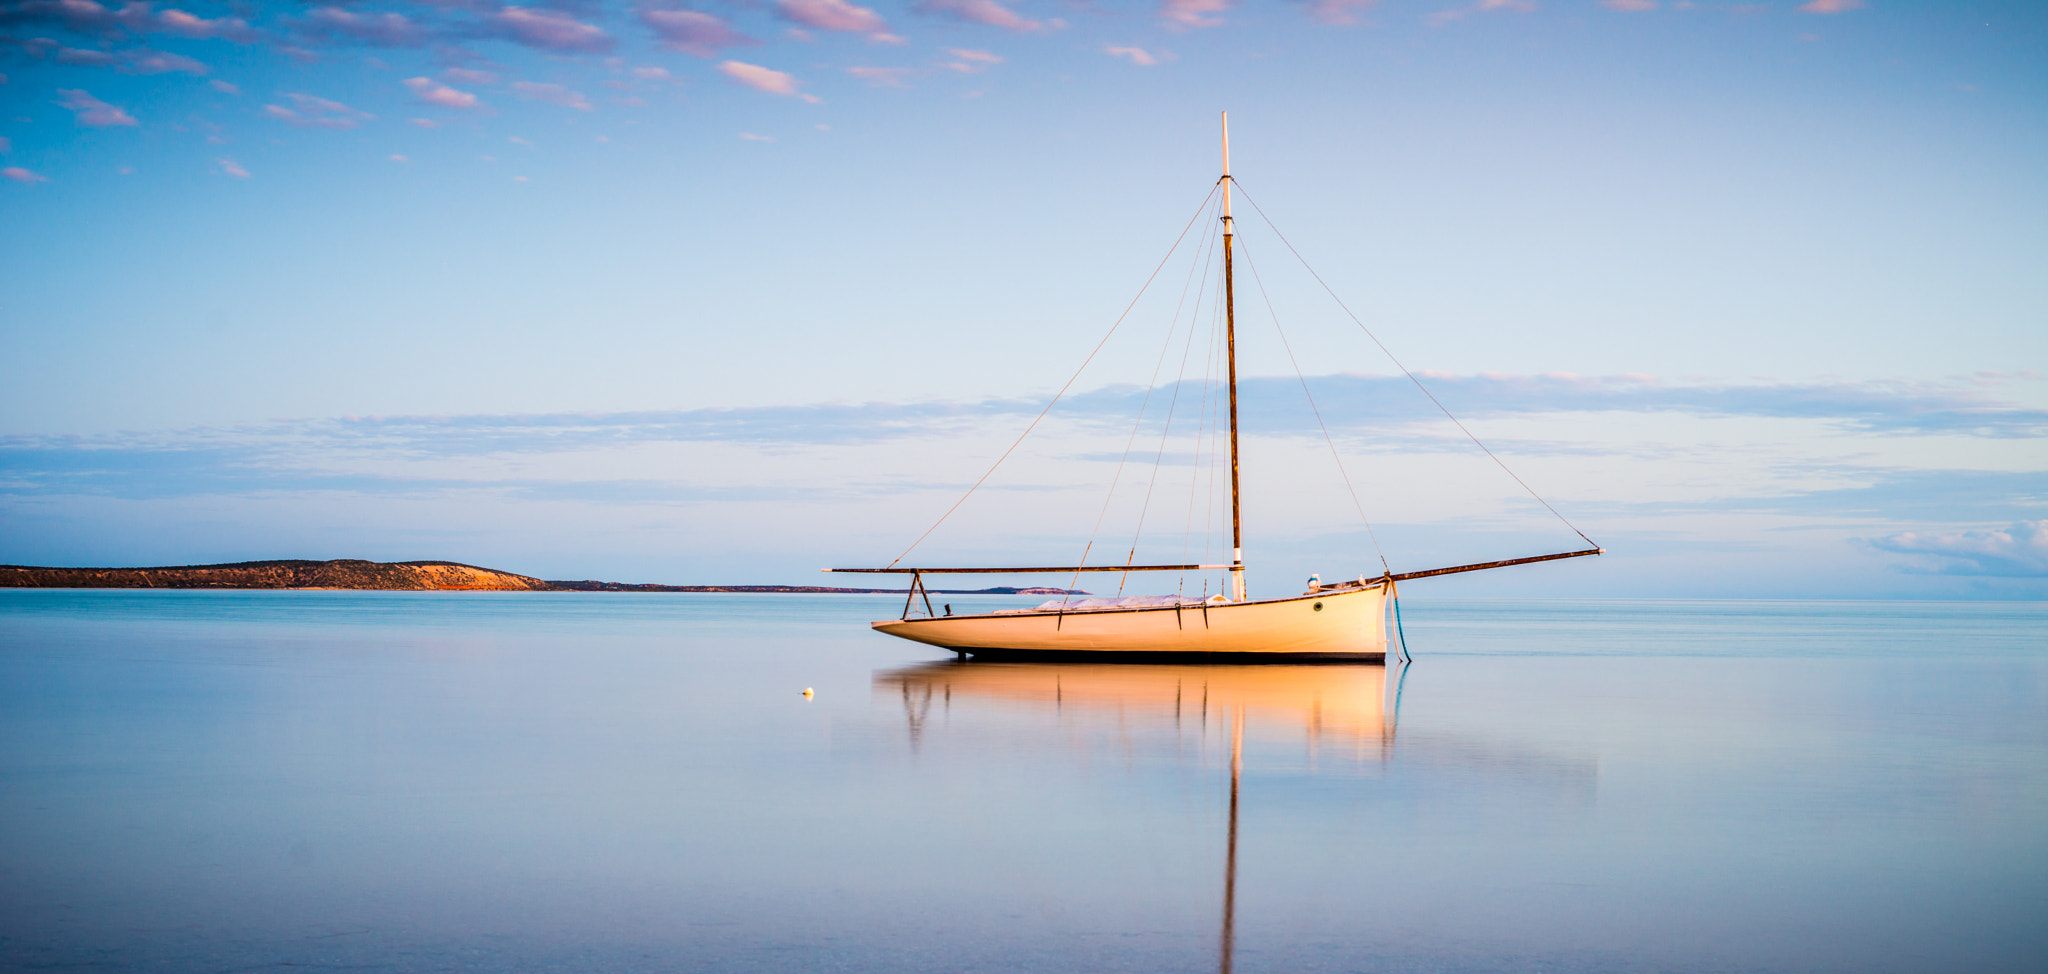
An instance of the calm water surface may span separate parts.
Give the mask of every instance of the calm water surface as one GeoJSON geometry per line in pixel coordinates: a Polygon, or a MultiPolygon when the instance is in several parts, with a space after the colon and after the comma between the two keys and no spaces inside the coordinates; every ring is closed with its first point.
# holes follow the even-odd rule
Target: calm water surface
{"type": "Polygon", "coordinates": [[[1235,971],[2042,971],[2048,948],[2048,605],[1403,600],[1412,667],[1119,667],[934,664],[935,654],[865,630],[901,605],[879,596],[0,591],[0,968],[225,971],[288,966],[361,970],[1194,971],[1219,968],[1227,922],[1235,971]],[[1235,881],[1227,911],[1233,746],[1241,733],[1235,881]]]}

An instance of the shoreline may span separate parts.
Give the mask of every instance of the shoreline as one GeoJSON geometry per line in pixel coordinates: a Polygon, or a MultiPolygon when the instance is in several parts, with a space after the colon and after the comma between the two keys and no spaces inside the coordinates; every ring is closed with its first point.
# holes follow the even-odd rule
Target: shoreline
{"type": "MultiPolygon", "coordinates": [[[[788,585],[673,585],[582,580],[550,580],[448,561],[419,561],[384,563],[353,559],[324,560],[283,560],[199,565],[123,568],[82,568],[0,565],[0,589],[167,590],[625,592],[658,593],[776,594],[907,594],[909,589],[852,588],[788,585]]],[[[927,590],[933,595],[1084,595],[1088,593],[1051,587],[1003,587],[968,590],[927,590]]]]}

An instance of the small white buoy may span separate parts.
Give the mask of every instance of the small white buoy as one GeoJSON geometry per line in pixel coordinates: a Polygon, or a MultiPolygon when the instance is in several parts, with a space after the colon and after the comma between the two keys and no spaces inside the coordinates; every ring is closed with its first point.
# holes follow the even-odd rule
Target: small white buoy
{"type": "Polygon", "coordinates": [[[801,695],[808,701],[814,697],[814,690],[808,687],[803,690],[801,695]]]}

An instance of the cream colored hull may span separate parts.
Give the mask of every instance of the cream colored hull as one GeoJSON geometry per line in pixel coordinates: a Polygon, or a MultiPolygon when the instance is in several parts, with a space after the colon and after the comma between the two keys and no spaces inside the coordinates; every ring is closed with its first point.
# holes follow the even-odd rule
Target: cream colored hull
{"type": "Polygon", "coordinates": [[[974,655],[1083,653],[1090,654],[1220,654],[1372,659],[1384,657],[1386,589],[1378,585],[1274,600],[1167,607],[1123,608],[1057,612],[1006,613],[876,621],[871,627],[887,634],[974,655]]]}

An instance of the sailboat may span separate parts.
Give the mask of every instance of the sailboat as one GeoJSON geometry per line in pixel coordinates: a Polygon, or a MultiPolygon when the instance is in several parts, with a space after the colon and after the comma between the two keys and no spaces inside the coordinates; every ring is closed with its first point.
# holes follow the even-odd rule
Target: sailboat
{"type": "Polygon", "coordinates": [[[1591,547],[1579,550],[1401,573],[1392,570],[1326,585],[1313,578],[1304,593],[1254,600],[1246,593],[1240,474],[1234,247],[1228,117],[1222,114],[1221,230],[1224,354],[1227,369],[1231,543],[1229,563],[1156,565],[1108,564],[1022,567],[901,567],[902,556],[883,568],[833,568],[826,572],[907,574],[911,577],[901,618],[872,622],[875,631],[947,649],[965,657],[1168,661],[1189,658],[1213,661],[1331,659],[1384,661],[1389,605],[1397,596],[1397,584],[1407,580],[1602,554],[1605,550],[1572,527],[1591,547]],[[924,581],[927,575],[960,574],[1003,575],[1044,574],[1080,576],[1088,573],[1189,572],[1228,571],[1228,591],[1196,599],[1181,595],[1074,599],[1066,597],[1031,608],[956,615],[935,613],[924,581]],[[915,615],[921,595],[924,613],[915,615]]]}

